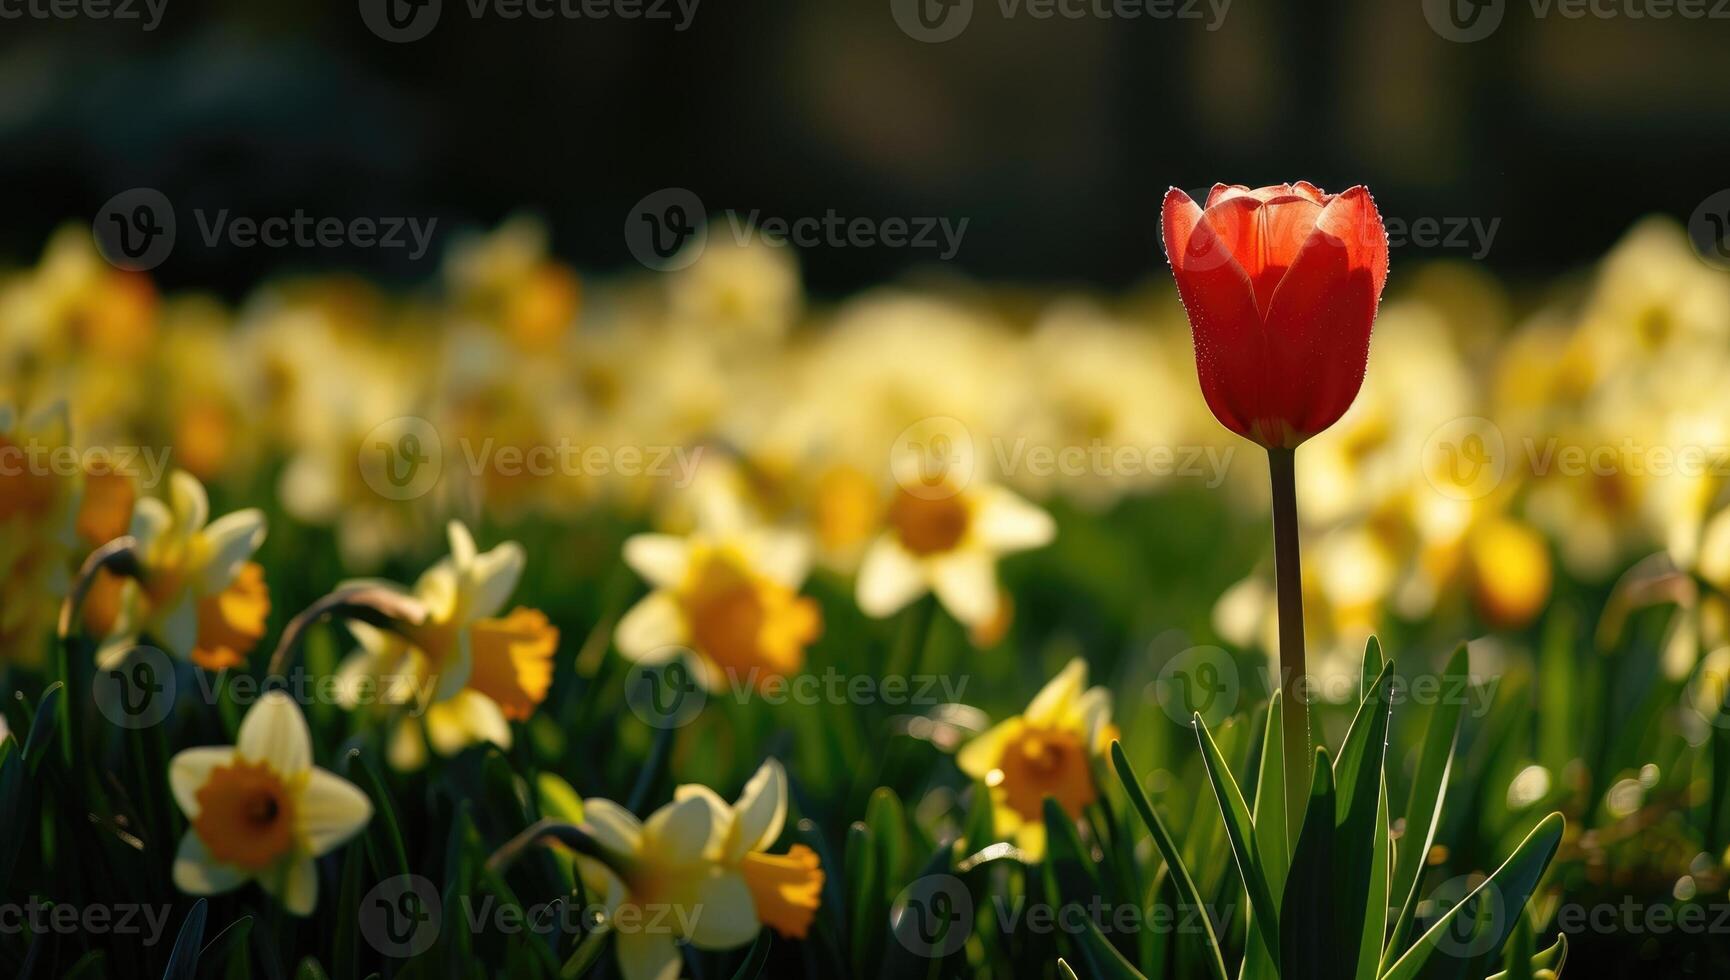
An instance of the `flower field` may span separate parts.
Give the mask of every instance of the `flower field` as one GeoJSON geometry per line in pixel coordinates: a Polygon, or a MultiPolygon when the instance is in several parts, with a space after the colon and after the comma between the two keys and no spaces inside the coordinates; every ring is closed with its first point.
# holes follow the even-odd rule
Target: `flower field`
{"type": "MultiPolygon", "coordinates": [[[[1355,205],[1382,230],[1368,193],[1329,195],[1304,184],[1167,204],[1193,262],[1149,256],[1145,283],[1120,293],[1042,291],[952,279],[909,279],[838,299],[807,294],[794,248],[713,234],[664,270],[594,275],[562,263],[530,217],[452,242],[428,280],[387,286],[342,275],[273,275],[236,300],[161,287],[68,227],[0,283],[0,972],[21,977],[1156,977],[1717,976],[1730,966],[1730,581],[1730,273],[1706,263],[1669,218],[1642,219],[1597,263],[1551,280],[1494,277],[1477,264],[1388,260],[1386,235],[1308,307],[1334,316],[1349,289],[1368,339],[1367,368],[1329,373],[1330,351],[1299,343],[1286,370],[1234,364],[1230,336],[1207,347],[1220,294],[1196,230],[1231,208],[1355,205]],[[1294,497],[1303,583],[1280,571],[1269,514],[1294,497]],[[1296,453],[1290,497],[1268,467],[1296,453]]],[[[1273,317],[1290,260],[1246,272],[1245,316],[1273,317]]]]}

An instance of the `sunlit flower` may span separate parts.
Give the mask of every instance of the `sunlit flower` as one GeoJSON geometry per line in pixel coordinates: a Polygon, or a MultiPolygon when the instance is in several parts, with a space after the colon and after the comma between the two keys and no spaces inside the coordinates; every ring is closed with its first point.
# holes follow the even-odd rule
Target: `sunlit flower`
{"type": "Polygon", "coordinates": [[[823,624],[817,603],[798,593],[810,566],[810,546],[803,534],[728,520],[711,520],[687,536],[642,533],[625,541],[624,561],[650,584],[652,590],[620,619],[614,638],[622,655],[645,665],[666,661],[686,648],[694,653],[698,676],[713,691],[730,683],[760,685],[774,677],[795,674],[804,666],[805,648],[819,636],[823,624]]]}
{"type": "Polygon", "coordinates": [[[726,950],[748,943],[761,931],[751,891],[743,874],[723,867],[714,857],[724,846],[734,822],[723,805],[710,794],[677,798],[642,821],[620,805],[605,799],[583,800],[583,826],[605,853],[601,859],[581,854],[575,859],[587,893],[603,902],[623,980],[675,980],[681,974],[680,940],[704,950],[726,950]]]}
{"type": "Polygon", "coordinates": [[[722,826],[715,839],[714,859],[723,867],[742,876],[750,892],[756,918],[786,938],[805,938],[820,903],[824,876],[817,854],[804,844],[796,844],[782,855],[767,853],[781,834],[787,811],[787,779],[781,764],[773,758],[765,762],[747,783],[737,801],[729,808],[709,787],[693,784],[681,785],[675,789],[675,799],[708,798],[722,826]]]}
{"type": "Polygon", "coordinates": [[[131,533],[136,540],[137,577],[122,586],[117,621],[97,652],[100,664],[117,662],[146,635],[164,648],[209,669],[237,666],[262,635],[269,603],[260,568],[250,561],[266,534],[264,513],[255,508],[241,509],[210,522],[208,500],[202,484],[189,474],[178,470],[171,475],[168,504],[154,498],[139,499],[134,506],[131,533]]]}
{"type": "Polygon", "coordinates": [[[510,541],[481,553],[464,524],[453,520],[447,528],[451,553],[420,576],[411,593],[426,607],[426,619],[417,623],[398,623],[388,630],[355,621],[348,624],[361,648],[339,667],[338,695],[346,705],[356,706],[371,692],[386,706],[425,708],[420,717],[401,717],[391,740],[387,757],[397,769],[416,769],[425,763],[427,742],[442,756],[452,756],[466,746],[486,741],[506,748],[512,743],[510,721],[526,720],[545,697],[551,683],[558,632],[540,611],[520,606],[500,616],[520,577],[525,557],[521,546],[510,541]]]}
{"type": "Polygon", "coordinates": [[[1046,831],[1043,821],[1043,799],[1052,796],[1068,816],[1078,817],[1098,796],[1092,765],[1113,736],[1110,720],[1110,693],[1103,687],[1087,688],[1087,664],[1078,657],[1070,662],[1034,696],[1023,714],[1007,718],[961,747],[956,760],[962,771],[990,788],[996,834],[1014,841],[1031,862],[1044,854],[1046,831]]]}
{"type": "Polygon", "coordinates": [[[1004,555],[1043,546],[1055,537],[1055,524],[1048,514],[1003,487],[972,484],[962,487],[945,484],[899,487],[888,507],[883,531],[865,553],[857,578],[856,595],[861,610],[874,617],[887,617],[930,591],[955,618],[971,628],[986,629],[1000,614],[1001,598],[997,580],[997,560],[1004,555]]]}
{"type": "Polygon", "coordinates": [[[294,915],[308,916],[316,906],[318,881],[315,859],[337,848],[367,825],[373,811],[369,798],[352,783],[313,765],[311,735],[299,707],[281,690],[264,694],[242,720],[235,746],[193,748],[178,753],[169,764],[169,781],[175,800],[191,823],[173,863],[174,884],[184,892],[201,896],[229,891],[253,879],[294,915]]]}
{"type": "Polygon", "coordinates": [[[69,586],[69,565],[73,560],[78,489],[74,480],[57,475],[33,461],[32,450],[64,447],[69,437],[65,408],[57,407],[26,420],[15,419],[11,409],[0,404],[0,593],[6,597],[0,605],[0,660],[35,666],[42,660],[58,604],[69,586]]]}

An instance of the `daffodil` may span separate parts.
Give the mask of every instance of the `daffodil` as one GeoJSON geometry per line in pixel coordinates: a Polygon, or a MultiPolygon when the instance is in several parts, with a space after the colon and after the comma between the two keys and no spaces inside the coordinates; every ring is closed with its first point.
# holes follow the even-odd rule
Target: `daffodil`
{"type": "Polygon", "coordinates": [[[797,844],[781,855],[767,853],[781,834],[787,811],[787,779],[782,765],[775,759],[767,760],[746,784],[738,800],[729,807],[710,788],[693,783],[676,787],[675,800],[699,798],[707,800],[723,826],[714,839],[713,857],[724,869],[742,876],[751,896],[753,912],[758,920],[786,938],[805,938],[820,902],[824,876],[817,854],[804,844],[797,844]]]}
{"type": "Polygon", "coordinates": [[[337,848],[367,825],[373,811],[369,798],[353,784],[313,764],[310,733],[299,707],[281,690],[264,694],[243,719],[235,746],[193,748],[178,753],[170,763],[169,780],[173,796],[191,824],[172,865],[175,885],[189,894],[206,895],[229,891],[253,879],[294,915],[308,916],[316,905],[318,882],[315,859],[337,848]]]}
{"type": "Polygon", "coordinates": [[[260,567],[250,561],[266,535],[265,515],[256,508],[243,509],[210,521],[207,495],[198,480],[182,470],[171,475],[168,504],[154,498],[143,498],[134,505],[130,532],[135,539],[137,574],[122,587],[117,620],[98,652],[99,664],[114,664],[146,635],[170,651],[211,670],[238,665],[262,635],[269,602],[260,567]]]}
{"type": "Polygon", "coordinates": [[[1047,513],[1001,486],[939,484],[899,487],[885,514],[886,528],[866,551],[857,577],[856,592],[859,608],[872,617],[887,617],[930,591],[956,619],[976,630],[987,630],[1000,614],[1002,601],[995,567],[1000,556],[1045,545],[1055,537],[1055,524],[1047,513]]]}
{"type": "Polygon", "coordinates": [[[602,902],[624,980],[675,980],[680,975],[680,940],[704,950],[727,950],[754,940],[760,929],[750,889],[743,875],[727,869],[716,859],[733,823],[711,795],[677,798],[642,821],[620,805],[605,799],[583,800],[583,827],[600,847],[602,857],[578,855],[575,863],[589,896],[602,902]]]}
{"type": "Polygon", "coordinates": [[[963,745],[956,758],[961,771],[987,785],[992,800],[996,834],[1014,841],[1029,861],[1037,861],[1044,853],[1046,832],[1043,820],[1043,799],[1052,796],[1067,815],[1077,818],[1098,796],[1092,765],[1114,735],[1110,721],[1110,693],[1103,687],[1087,688],[1087,663],[1079,658],[1072,660],[1036,694],[1023,714],[1009,717],[963,745]]]}
{"type": "Polygon", "coordinates": [[[375,690],[383,704],[401,706],[421,697],[422,717],[400,718],[388,751],[389,761],[398,769],[411,770],[425,764],[427,742],[442,756],[454,755],[466,746],[486,741],[507,748],[512,742],[510,720],[526,720],[545,697],[551,682],[558,632],[540,611],[523,607],[499,615],[520,579],[525,557],[519,544],[509,541],[481,553],[465,525],[455,520],[447,526],[451,554],[424,572],[411,592],[427,610],[422,622],[398,623],[390,631],[353,621],[349,625],[361,648],[339,668],[338,696],[350,708],[359,704],[368,690],[375,690]]]}
{"type": "Polygon", "coordinates": [[[622,616],[614,637],[620,652],[629,659],[644,664],[662,663],[687,648],[695,653],[695,671],[710,690],[721,690],[728,682],[760,685],[773,677],[794,674],[803,667],[805,648],[821,631],[821,614],[814,601],[797,593],[810,567],[809,544],[801,533],[718,521],[724,526],[717,530],[700,529],[687,536],[648,534],[633,535],[624,545],[624,562],[651,584],[652,591],[622,616]]]}
{"type": "Polygon", "coordinates": [[[0,592],[6,598],[0,605],[0,660],[32,665],[41,662],[58,603],[69,585],[68,565],[72,558],[77,501],[76,483],[31,463],[31,450],[66,445],[68,426],[64,407],[57,407],[26,420],[16,419],[10,409],[0,404],[0,592]]]}

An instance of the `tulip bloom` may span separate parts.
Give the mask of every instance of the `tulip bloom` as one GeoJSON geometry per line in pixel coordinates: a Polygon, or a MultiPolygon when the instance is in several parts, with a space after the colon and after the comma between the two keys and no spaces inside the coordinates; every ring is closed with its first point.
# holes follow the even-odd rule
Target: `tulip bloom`
{"type": "Polygon", "coordinates": [[[1192,327],[1200,383],[1209,408],[1225,427],[1270,449],[1291,449],[1335,422],[1353,402],[1364,378],[1370,331],[1387,273],[1388,249],[1383,224],[1367,189],[1357,185],[1340,194],[1327,194],[1305,181],[1253,189],[1215,184],[1203,209],[1181,190],[1170,189],[1163,203],[1163,235],[1168,258],[1192,327]]]}

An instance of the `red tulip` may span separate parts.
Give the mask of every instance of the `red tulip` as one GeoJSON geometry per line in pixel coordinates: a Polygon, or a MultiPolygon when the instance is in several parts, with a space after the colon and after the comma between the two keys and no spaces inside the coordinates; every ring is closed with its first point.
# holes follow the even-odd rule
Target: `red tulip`
{"type": "Polygon", "coordinates": [[[1215,184],[1204,209],[1175,187],[1163,199],[1164,245],[1191,324],[1201,386],[1210,409],[1225,427],[1268,448],[1292,448],[1335,422],[1353,402],[1364,377],[1371,327],[1386,277],[1389,253],[1384,228],[1371,196],[1362,185],[1331,195],[1303,181],[1253,189],[1215,184]]]}

